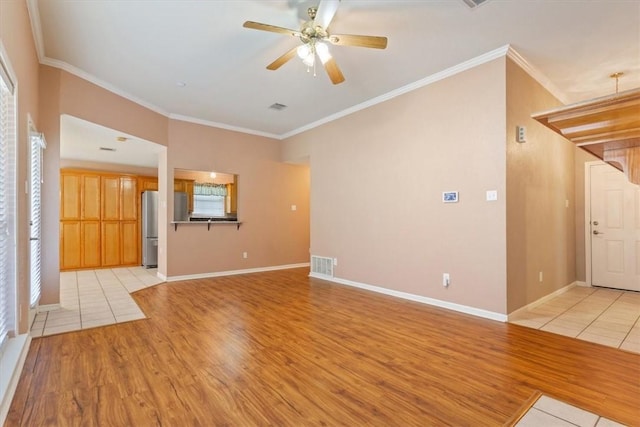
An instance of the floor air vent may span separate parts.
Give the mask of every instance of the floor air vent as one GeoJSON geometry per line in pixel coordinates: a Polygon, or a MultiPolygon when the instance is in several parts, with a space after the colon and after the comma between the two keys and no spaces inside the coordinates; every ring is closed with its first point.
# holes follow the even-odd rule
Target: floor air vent
{"type": "Polygon", "coordinates": [[[311,255],[311,274],[318,276],[333,277],[333,259],[331,258],[315,256],[311,255]]]}

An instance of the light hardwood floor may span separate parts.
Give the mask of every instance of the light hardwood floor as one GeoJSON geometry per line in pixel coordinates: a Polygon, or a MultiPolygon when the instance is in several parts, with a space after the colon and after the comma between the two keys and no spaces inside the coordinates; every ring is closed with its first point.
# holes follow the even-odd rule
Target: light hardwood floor
{"type": "Polygon", "coordinates": [[[101,426],[243,426],[266,425],[291,426],[321,425],[440,426],[499,426],[509,420],[535,391],[621,423],[640,426],[640,354],[512,324],[496,322],[309,278],[307,269],[292,270],[161,284],[133,294],[148,319],[34,339],[7,420],[7,426],[74,425],[101,426]]]}

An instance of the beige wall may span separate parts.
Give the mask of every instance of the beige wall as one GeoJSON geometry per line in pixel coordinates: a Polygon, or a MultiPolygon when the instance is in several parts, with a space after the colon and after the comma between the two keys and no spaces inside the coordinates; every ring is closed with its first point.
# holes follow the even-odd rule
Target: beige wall
{"type": "Polygon", "coordinates": [[[41,304],[56,304],[59,300],[59,171],[61,166],[60,157],[60,118],[62,114],[67,114],[166,146],[168,118],[140,106],[73,75],[61,70],[46,66],[36,66],[34,70],[39,71],[41,98],[39,108],[41,123],[40,129],[45,135],[48,144],[44,156],[43,211],[44,215],[42,240],[43,244],[42,298],[41,304]]]}
{"type": "Polygon", "coordinates": [[[507,60],[507,273],[508,313],[576,281],[575,190],[574,159],[575,147],[568,141],[532,119],[531,114],[561,105],[561,103],[511,60],[507,60]],[[519,124],[527,128],[527,143],[516,143],[516,128],[519,124]],[[543,282],[539,281],[539,272],[543,272],[543,282]]]}
{"type": "MultiPolygon", "coordinates": [[[[498,313],[506,313],[505,196],[505,59],[501,58],[290,138],[286,150],[294,154],[296,143],[310,146],[311,182],[311,254],[338,258],[335,275],[339,278],[465,305],[498,313]],[[442,204],[442,191],[460,191],[460,203],[442,204]],[[499,200],[491,203],[485,200],[486,190],[498,190],[499,200]],[[451,286],[446,290],[442,285],[442,275],[445,271],[451,274],[451,286]]],[[[304,157],[303,150],[297,150],[298,157],[304,157]]]]}
{"type": "MultiPolygon", "coordinates": [[[[28,116],[30,115],[36,127],[39,128],[39,117],[38,104],[39,98],[38,61],[32,36],[26,4],[24,0],[1,0],[0,5],[0,37],[10,64],[17,80],[17,134],[18,140],[17,153],[17,181],[19,190],[28,178],[28,116]]],[[[17,221],[17,267],[19,316],[18,323],[18,333],[25,333],[28,328],[29,284],[29,237],[28,196],[22,191],[17,191],[17,206],[18,210],[17,221]]]]}
{"type": "MultiPolygon", "coordinates": [[[[231,226],[216,226],[209,233],[203,225],[182,226],[176,232],[168,225],[160,234],[159,272],[167,276],[202,274],[241,269],[267,267],[308,262],[309,234],[309,171],[307,166],[297,166],[280,163],[279,141],[168,119],[68,73],[48,67],[41,67],[41,79],[51,100],[43,104],[43,114],[48,125],[44,131],[51,143],[45,157],[46,168],[57,177],[45,183],[45,205],[51,214],[43,241],[48,252],[56,254],[47,265],[43,295],[43,304],[58,302],[58,205],[59,184],[57,174],[61,165],[93,168],[112,171],[158,175],[163,208],[172,213],[172,199],[166,193],[174,189],[163,180],[173,180],[173,167],[239,173],[239,215],[243,225],[239,231],[231,226]],[[156,172],[146,169],[80,162],[59,161],[59,120],[61,114],[68,114],[148,140],[168,146],[168,153],[160,158],[160,166],[156,172]],[[297,211],[291,211],[291,204],[297,205],[297,211]],[[248,259],[242,258],[242,252],[248,252],[248,259]]],[[[166,225],[173,218],[163,211],[159,217],[166,225]]]]}
{"type": "MultiPolygon", "coordinates": [[[[280,142],[275,140],[171,119],[169,129],[168,165],[167,170],[172,179],[174,169],[213,170],[238,175],[238,219],[243,223],[238,231],[234,225],[216,225],[209,232],[204,224],[179,226],[176,232],[169,224],[167,233],[168,251],[167,276],[178,276],[302,263],[309,261],[309,167],[286,164],[280,162],[280,142]],[[243,251],[248,253],[247,260],[242,257],[243,251]],[[291,205],[296,205],[297,211],[291,211],[291,205]]],[[[168,201],[168,212],[172,212],[172,199],[165,194],[160,198],[168,201]]]]}

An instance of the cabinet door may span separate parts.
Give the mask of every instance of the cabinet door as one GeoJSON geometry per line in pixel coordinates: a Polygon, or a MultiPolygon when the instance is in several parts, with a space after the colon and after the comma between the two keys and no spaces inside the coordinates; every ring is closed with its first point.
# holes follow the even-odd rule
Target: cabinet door
{"type": "Polygon", "coordinates": [[[102,183],[102,198],[101,202],[102,208],[102,220],[112,221],[113,220],[119,220],[120,216],[120,176],[103,176],[101,181],[102,183]]]}
{"type": "Polygon", "coordinates": [[[121,231],[121,245],[122,265],[140,265],[139,256],[139,246],[140,238],[138,232],[136,221],[123,221],[120,223],[121,231]]]}
{"type": "Polygon", "coordinates": [[[186,184],[185,180],[179,179],[174,179],[174,192],[185,192],[186,190],[186,184]]]}
{"type": "Polygon", "coordinates": [[[80,221],[60,221],[60,269],[63,270],[81,268],[81,232],[80,221]]]}
{"type": "Polygon", "coordinates": [[[82,220],[100,220],[100,206],[101,180],[99,175],[82,175],[81,180],[82,184],[81,189],[81,202],[82,220]]]}
{"type": "Polygon", "coordinates": [[[188,205],[188,211],[190,215],[193,211],[193,204],[194,199],[193,195],[194,191],[194,181],[190,180],[185,182],[185,189],[187,193],[188,205]]]}
{"type": "Polygon", "coordinates": [[[101,221],[101,258],[103,267],[116,266],[121,264],[121,244],[120,221],[101,221]]]}
{"type": "Polygon", "coordinates": [[[100,227],[100,221],[81,221],[81,259],[82,267],[86,268],[99,267],[101,266],[101,253],[100,236],[101,232],[100,227]]]}
{"type": "Polygon", "coordinates": [[[80,194],[81,182],[81,178],[79,174],[71,173],[61,174],[60,193],[60,220],[79,220],[81,217],[81,199],[80,194]]]}
{"type": "Polygon", "coordinates": [[[133,221],[137,220],[137,208],[139,195],[137,191],[137,180],[133,177],[121,177],[120,180],[120,220],[133,221]]]}
{"type": "Polygon", "coordinates": [[[140,177],[139,182],[140,192],[147,191],[157,191],[158,189],[158,183],[157,178],[151,177],[140,177]]]}

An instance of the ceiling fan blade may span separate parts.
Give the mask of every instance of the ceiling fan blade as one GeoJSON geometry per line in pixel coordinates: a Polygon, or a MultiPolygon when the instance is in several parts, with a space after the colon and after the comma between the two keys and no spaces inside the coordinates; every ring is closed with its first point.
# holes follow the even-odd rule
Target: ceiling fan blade
{"type": "Polygon", "coordinates": [[[385,49],[387,45],[387,38],[378,36],[352,35],[335,35],[331,34],[329,38],[330,42],[335,45],[352,46],[381,49],[385,49]]]}
{"type": "Polygon", "coordinates": [[[278,58],[273,62],[266,67],[267,69],[272,70],[276,70],[279,68],[295,56],[296,56],[297,47],[295,47],[290,50],[278,58]]]}
{"type": "Polygon", "coordinates": [[[329,77],[334,85],[341,83],[345,81],[345,79],[334,58],[329,58],[323,65],[329,77]]]}
{"type": "Polygon", "coordinates": [[[250,21],[246,21],[243,25],[243,27],[253,29],[271,32],[291,35],[297,37],[301,36],[300,35],[299,31],[285,28],[257,22],[250,21]]]}
{"type": "Polygon", "coordinates": [[[339,6],[340,0],[323,0],[320,1],[314,22],[315,24],[320,26],[324,29],[327,29],[331,22],[339,6]]]}

